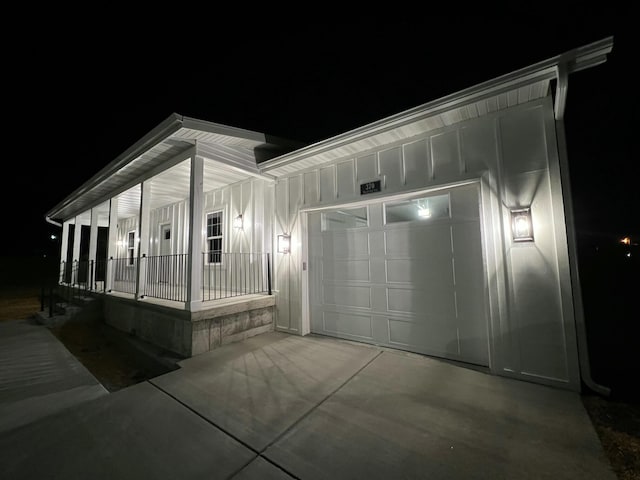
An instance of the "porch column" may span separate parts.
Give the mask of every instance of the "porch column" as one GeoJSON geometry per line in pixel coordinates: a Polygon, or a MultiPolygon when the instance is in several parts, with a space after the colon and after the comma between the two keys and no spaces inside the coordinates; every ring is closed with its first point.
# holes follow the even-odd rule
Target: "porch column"
{"type": "Polygon", "coordinates": [[[194,306],[202,301],[201,283],[202,279],[202,251],[203,195],[203,175],[204,165],[203,158],[199,156],[191,157],[190,180],[189,215],[188,246],[187,297],[186,309],[192,311],[194,306]]]}
{"type": "Polygon", "coordinates": [[[64,282],[64,277],[66,268],[66,264],[68,247],[68,243],[69,221],[63,222],[61,245],[60,261],[59,270],[59,283],[64,282]],[[65,268],[61,268],[64,264],[65,268]]]}
{"type": "Polygon", "coordinates": [[[92,208],[91,211],[90,230],[89,253],[88,262],[89,260],[88,273],[89,290],[94,290],[95,286],[96,253],[97,245],[98,219],[98,212],[96,208],[92,208]]]}
{"type": "Polygon", "coordinates": [[[82,227],[80,217],[75,216],[75,225],[73,245],[72,267],[72,273],[71,284],[77,284],[79,269],[81,234],[82,227]]]}
{"type": "Polygon", "coordinates": [[[144,297],[147,265],[147,257],[149,254],[149,226],[151,185],[150,180],[141,183],[141,192],[140,211],[138,225],[139,236],[138,243],[138,253],[136,295],[136,299],[144,297]]]}
{"type": "Polygon", "coordinates": [[[105,287],[107,292],[111,292],[113,288],[113,278],[116,266],[115,264],[116,260],[115,260],[117,253],[117,233],[118,205],[118,197],[110,198],[109,218],[108,243],[107,250],[106,281],[105,287]]]}

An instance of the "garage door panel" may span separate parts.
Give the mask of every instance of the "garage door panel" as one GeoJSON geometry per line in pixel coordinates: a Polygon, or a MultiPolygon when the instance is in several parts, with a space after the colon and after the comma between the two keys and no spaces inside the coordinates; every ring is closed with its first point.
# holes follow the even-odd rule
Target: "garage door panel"
{"type": "Polygon", "coordinates": [[[323,280],[362,281],[371,281],[369,260],[351,260],[347,259],[339,262],[329,261],[326,260],[322,262],[322,275],[323,280]]]}
{"type": "Polygon", "coordinates": [[[325,232],[322,237],[323,256],[336,259],[348,259],[357,256],[369,256],[369,234],[365,231],[359,231],[357,232],[325,232]]]}
{"type": "Polygon", "coordinates": [[[396,288],[387,288],[387,296],[388,310],[398,312],[426,315],[427,318],[434,319],[453,319],[455,322],[456,312],[455,298],[451,291],[450,287],[443,285],[434,285],[432,289],[428,290],[423,290],[396,288]]]}
{"type": "Polygon", "coordinates": [[[346,314],[330,311],[325,311],[322,313],[323,323],[323,328],[325,332],[330,333],[337,334],[341,336],[347,336],[351,338],[357,337],[358,339],[373,340],[372,321],[371,315],[355,314],[346,314]]]}
{"type": "Polygon", "coordinates": [[[411,321],[389,318],[390,343],[413,348],[424,352],[439,353],[444,353],[454,356],[458,356],[460,352],[455,325],[448,324],[447,322],[438,322],[437,326],[432,323],[411,321]]]}
{"type": "Polygon", "coordinates": [[[386,255],[391,256],[419,258],[426,256],[451,256],[451,236],[449,224],[442,225],[432,225],[428,227],[424,227],[416,226],[411,229],[390,229],[385,232],[385,251],[386,255]]]}
{"type": "Polygon", "coordinates": [[[386,260],[386,282],[391,283],[411,283],[417,288],[425,288],[435,284],[443,283],[449,285],[453,285],[453,267],[451,257],[431,256],[433,257],[418,259],[390,259],[386,260]]]}
{"type": "Polygon", "coordinates": [[[337,222],[348,212],[355,209],[348,206],[338,207],[325,214],[309,214],[310,232],[321,232],[309,235],[309,293],[312,331],[337,337],[484,365],[488,365],[489,357],[485,303],[486,299],[477,185],[449,188],[445,196],[451,199],[451,217],[445,216],[434,218],[399,221],[385,225],[383,221],[383,201],[367,205],[368,219],[366,223],[337,222]],[[328,215],[333,220],[332,228],[321,231],[323,219],[328,215]]]}
{"type": "Polygon", "coordinates": [[[323,300],[326,305],[337,305],[360,308],[371,308],[371,289],[367,286],[347,286],[339,284],[325,284],[323,290],[323,300]]]}

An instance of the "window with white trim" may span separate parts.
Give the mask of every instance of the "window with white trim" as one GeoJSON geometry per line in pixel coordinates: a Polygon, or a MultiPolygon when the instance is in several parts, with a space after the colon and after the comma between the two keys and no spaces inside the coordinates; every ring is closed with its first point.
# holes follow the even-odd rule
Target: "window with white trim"
{"type": "Polygon", "coordinates": [[[207,214],[207,255],[208,263],[213,264],[217,264],[221,263],[222,257],[221,258],[223,241],[223,211],[218,211],[207,214]]]}
{"type": "Polygon", "coordinates": [[[128,232],[127,243],[127,265],[131,266],[134,265],[135,253],[135,231],[130,231],[132,232],[128,232]]]}

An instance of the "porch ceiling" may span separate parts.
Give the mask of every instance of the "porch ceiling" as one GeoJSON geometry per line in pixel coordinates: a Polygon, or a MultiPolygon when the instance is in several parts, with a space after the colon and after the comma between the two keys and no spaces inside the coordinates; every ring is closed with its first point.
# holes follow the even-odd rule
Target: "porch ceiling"
{"type": "Polygon", "coordinates": [[[205,157],[204,188],[209,190],[240,181],[253,174],[258,174],[257,159],[270,158],[299,146],[296,142],[268,136],[262,133],[230,127],[173,114],[166,120],[47,213],[48,218],[61,221],[74,217],[115,196],[120,194],[119,216],[136,215],[139,202],[139,192],[130,189],[142,181],[151,178],[152,208],[188,198],[190,164],[183,159],[189,157],[189,151],[205,157]],[[172,167],[163,172],[168,165],[172,167]]]}

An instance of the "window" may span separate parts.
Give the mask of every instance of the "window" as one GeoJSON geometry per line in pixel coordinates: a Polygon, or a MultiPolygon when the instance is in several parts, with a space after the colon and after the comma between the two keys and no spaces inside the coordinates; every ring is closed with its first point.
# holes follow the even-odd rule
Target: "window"
{"type": "Polygon", "coordinates": [[[404,201],[390,202],[385,204],[385,223],[388,224],[400,222],[415,221],[426,222],[437,219],[450,217],[449,198],[449,193],[441,195],[437,195],[409,200],[404,201]]]}
{"type": "Polygon", "coordinates": [[[127,264],[130,266],[134,265],[135,253],[135,231],[130,231],[132,232],[128,232],[127,247],[127,256],[128,260],[127,264]]]}
{"type": "Polygon", "coordinates": [[[223,231],[223,211],[218,211],[207,214],[207,253],[208,263],[221,263],[223,231]]]}
{"type": "Polygon", "coordinates": [[[327,212],[322,214],[322,231],[333,230],[343,230],[351,228],[366,227],[368,226],[368,214],[367,207],[358,207],[360,208],[343,209],[327,212]]]}

